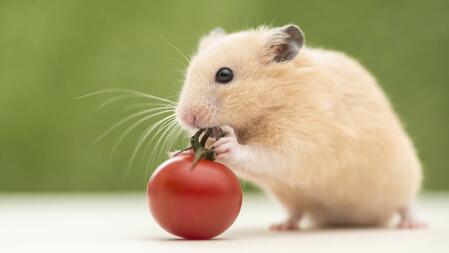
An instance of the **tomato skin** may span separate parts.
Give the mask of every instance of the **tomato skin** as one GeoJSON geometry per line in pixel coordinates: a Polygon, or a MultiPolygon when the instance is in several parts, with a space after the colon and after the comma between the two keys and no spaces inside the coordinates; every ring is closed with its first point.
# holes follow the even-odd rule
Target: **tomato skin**
{"type": "Polygon", "coordinates": [[[190,170],[193,160],[193,156],[181,154],[168,160],[159,166],[150,179],[147,190],[150,210],[153,216],[160,226],[172,234],[188,239],[210,239],[222,233],[234,222],[240,211],[242,200],[242,192],[237,177],[225,166],[216,162],[205,160],[200,160],[196,167],[190,170]]]}

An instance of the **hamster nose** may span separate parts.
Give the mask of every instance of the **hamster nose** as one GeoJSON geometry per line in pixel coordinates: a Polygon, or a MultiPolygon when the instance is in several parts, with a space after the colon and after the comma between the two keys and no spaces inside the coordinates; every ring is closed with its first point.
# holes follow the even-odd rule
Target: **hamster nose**
{"type": "Polygon", "coordinates": [[[183,120],[188,124],[193,127],[198,128],[197,123],[198,123],[198,119],[196,115],[190,112],[185,112],[182,117],[183,120]]]}

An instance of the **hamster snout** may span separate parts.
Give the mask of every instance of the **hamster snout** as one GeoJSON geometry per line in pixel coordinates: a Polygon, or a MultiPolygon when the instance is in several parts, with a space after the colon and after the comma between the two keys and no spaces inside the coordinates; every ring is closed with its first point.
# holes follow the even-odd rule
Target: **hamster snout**
{"type": "Polygon", "coordinates": [[[182,121],[183,121],[187,124],[195,128],[198,128],[198,121],[201,120],[196,115],[189,111],[183,113],[181,117],[182,121]]]}
{"type": "Polygon", "coordinates": [[[215,126],[210,124],[209,120],[214,111],[213,106],[202,106],[204,105],[192,106],[193,105],[187,106],[179,105],[176,111],[178,116],[178,118],[181,124],[186,126],[189,128],[197,129],[202,128],[211,127],[215,126]]]}

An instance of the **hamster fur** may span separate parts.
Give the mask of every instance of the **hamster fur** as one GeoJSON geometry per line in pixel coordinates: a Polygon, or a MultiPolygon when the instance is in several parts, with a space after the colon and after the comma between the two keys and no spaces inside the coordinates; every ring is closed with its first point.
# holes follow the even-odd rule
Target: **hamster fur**
{"type": "Polygon", "coordinates": [[[215,29],[201,39],[198,50],[190,62],[176,110],[178,120],[182,126],[191,131],[200,128],[222,126],[229,134],[214,144],[218,160],[228,166],[241,178],[252,182],[274,195],[288,211],[288,219],[271,227],[276,230],[298,229],[298,224],[304,216],[310,217],[313,222],[320,225],[339,225],[374,226],[387,224],[396,213],[400,213],[399,227],[411,228],[424,226],[410,215],[410,206],[420,188],[422,179],[421,166],[412,143],[376,80],[360,63],[341,52],[305,47],[303,32],[295,24],[276,28],[261,27],[257,29],[227,34],[221,29],[215,29]],[[233,79],[228,83],[222,84],[215,81],[216,73],[222,66],[233,70],[233,79]]]}

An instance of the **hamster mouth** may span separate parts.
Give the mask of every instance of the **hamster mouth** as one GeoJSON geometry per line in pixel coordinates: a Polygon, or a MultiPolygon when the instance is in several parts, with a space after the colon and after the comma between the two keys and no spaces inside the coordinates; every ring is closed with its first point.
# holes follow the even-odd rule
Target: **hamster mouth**
{"type": "Polygon", "coordinates": [[[208,137],[212,138],[216,138],[218,136],[222,135],[222,131],[219,126],[214,125],[210,126],[201,124],[201,122],[197,122],[196,120],[193,120],[193,122],[189,122],[189,120],[186,120],[185,117],[182,117],[178,115],[177,118],[178,124],[186,130],[188,131],[195,132],[201,129],[207,128],[211,128],[212,130],[211,135],[208,137]]]}
{"type": "Polygon", "coordinates": [[[222,130],[218,127],[212,127],[212,132],[210,136],[212,138],[217,138],[218,135],[219,137],[222,133],[222,130]]]}
{"type": "Polygon", "coordinates": [[[214,127],[207,127],[195,128],[195,131],[197,131],[201,129],[207,128],[211,128],[212,129],[211,133],[209,137],[215,139],[219,136],[222,136],[223,132],[220,127],[216,127],[216,126],[214,127]]]}
{"type": "Polygon", "coordinates": [[[215,138],[221,134],[222,132],[222,130],[217,126],[193,126],[181,120],[178,120],[179,125],[180,125],[185,129],[189,131],[195,132],[203,128],[212,128],[212,132],[211,133],[210,138],[215,138]]]}

